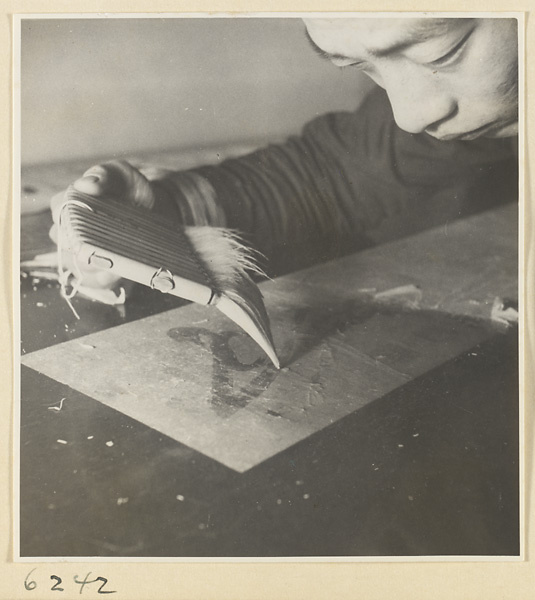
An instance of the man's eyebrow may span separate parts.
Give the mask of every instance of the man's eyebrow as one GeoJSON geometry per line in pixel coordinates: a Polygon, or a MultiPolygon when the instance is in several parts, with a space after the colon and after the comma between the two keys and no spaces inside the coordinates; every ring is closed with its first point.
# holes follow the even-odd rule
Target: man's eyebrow
{"type": "MultiPolygon", "coordinates": [[[[430,27],[430,22],[422,24],[414,29],[406,39],[402,39],[384,48],[368,48],[367,51],[372,57],[379,58],[391,55],[411,47],[425,42],[435,37],[442,35],[448,31],[450,27],[452,19],[443,19],[439,21],[434,21],[430,27]]],[[[459,19],[457,22],[465,21],[465,19],[459,19]]]]}

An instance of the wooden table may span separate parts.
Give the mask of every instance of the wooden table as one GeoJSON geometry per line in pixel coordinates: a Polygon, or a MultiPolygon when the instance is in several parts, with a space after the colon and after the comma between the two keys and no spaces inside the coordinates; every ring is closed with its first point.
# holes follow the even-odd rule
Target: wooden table
{"type": "Polygon", "coordinates": [[[25,280],[22,285],[21,518],[20,550],[23,556],[257,556],[518,555],[518,394],[517,329],[493,322],[491,312],[496,297],[513,304],[516,298],[516,206],[507,206],[262,284],[284,368],[277,374],[231,324],[203,307],[183,306],[175,299],[138,289],[123,311],[77,299],[82,320],[75,324],[55,285],[25,280]]]}

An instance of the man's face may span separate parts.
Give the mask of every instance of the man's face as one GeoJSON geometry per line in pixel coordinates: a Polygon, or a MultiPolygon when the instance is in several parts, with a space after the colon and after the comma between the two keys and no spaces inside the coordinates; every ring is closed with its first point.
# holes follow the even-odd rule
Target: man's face
{"type": "Polygon", "coordinates": [[[505,137],[518,134],[518,118],[517,22],[513,19],[396,19],[354,18],[350,19],[305,19],[309,38],[318,51],[339,67],[350,66],[363,71],[386,90],[392,106],[395,119],[400,128],[411,133],[425,132],[440,140],[458,139],[469,140],[481,137],[505,137]]]}

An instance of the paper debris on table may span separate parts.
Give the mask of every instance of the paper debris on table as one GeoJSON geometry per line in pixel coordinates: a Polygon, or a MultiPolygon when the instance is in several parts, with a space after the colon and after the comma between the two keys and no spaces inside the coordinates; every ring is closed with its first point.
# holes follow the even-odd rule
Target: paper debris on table
{"type": "Polygon", "coordinates": [[[66,398],[62,398],[59,402],[54,405],[49,406],[48,409],[49,410],[58,412],[62,410],[64,401],[66,400],[66,398]],[[59,407],[58,405],[59,403],[59,407]]]}
{"type": "Polygon", "coordinates": [[[38,255],[29,260],[23,261],[21,263],[21,269],[26,271],[37,268],[50,269],[57,269],[58,262],[57,259],[57,252],[54,251],[38,255]]]}
{"type": "Polygon", "coordinates": [[[93,288],[81,285],[77,288],[78,294],[92,300],[111,306],[124,304],[126,300],[126,293],[123,287],[121,287],[118,294],[113,289],[105,289],[93,288]]]}
{"type": "Polygon", "coordinates": [[[21,276],[26,277],[30,276],[34,278],[33,284],[38,283],[40,279],[47,281],[58,281],[58,269],[57,252],[51,252],[38,255],[29,260],[22,261],[20,264],[21,276]]]}
{"type": "Polygon", "coordinates": [[[79,342],[79,346],[85,349],[89,350],[93,350],[97,347],[93,345],[85,343],[79,342]]]}
{"type": "Polygon", "coordinates": [[[418,309],[420,305],[423,295],[421,290],[413,284],[404,285],[396,287],[374,294],[374,299],[385,304],[392,304],[401,305],[407,308],[418,309]]]}
{"type": "Polygon", "coordinates": [[[518,311],[514,307],[510,306],[506,308],[504,302],[501,298],[497,297],[494,300],[493,305],[491,311],[491,320],[502,325],[509,327],[511,324],[518,323],[519,318],[518,311]]]}

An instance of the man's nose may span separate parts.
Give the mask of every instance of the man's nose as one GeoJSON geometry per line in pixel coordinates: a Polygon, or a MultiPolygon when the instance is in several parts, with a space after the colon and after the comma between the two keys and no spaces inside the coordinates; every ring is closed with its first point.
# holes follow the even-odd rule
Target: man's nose
{"type": "Polygon", "coordinates": [[[394,117],[397,124],[401,129],[413,134],[436,130],[443,121],[453,116],[457,111],[457,104],[453,96],[445,89],[443,85],[431,71],[418,72],[418,68],[394,70],[383,77],[383,83],[392,106],[394,117]]]}

